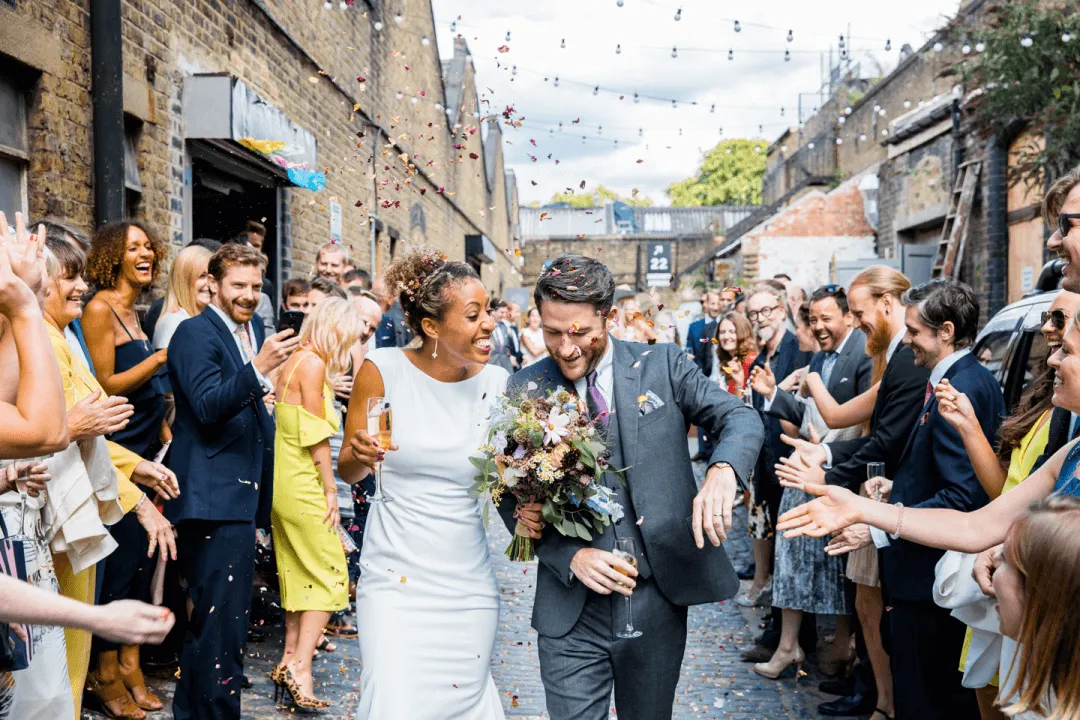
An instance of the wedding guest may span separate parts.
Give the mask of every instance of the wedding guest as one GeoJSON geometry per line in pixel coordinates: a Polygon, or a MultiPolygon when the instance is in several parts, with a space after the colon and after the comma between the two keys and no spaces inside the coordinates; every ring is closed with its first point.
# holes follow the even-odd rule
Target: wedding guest
{"type": "Polygon", "coordinates": [[[284,283],[282,291],[282,309],[288,311],[298,311],[307,314],[310,308],[309,294],[311,287],[309,281],[299,278],[291,278],[284,283]]]}
{"type": "Polygon", "coordinates": [[[343,244],[336,242],[329,242],[319,248],[315,262],[315,278],[323,278],[336,285],[341,285],[346,267],[349,263],[348,253],[343,244]]]}
{"type": "Polygon", "coordinates": [[[347,295],[341,287],[324,277],[317,277],[310,282],[307,298],[309,306],[309,312],[315,308],[321,301],[329,297],[334,297],[340,299],[347,299],[347,295]]]}
{"type": "Polygon", "coordinates": [[[332,297],[318,304],[306,320],[299,336],[300,348],[282,367],[283,382],[276,388],[275,482],[272,522],[282,606],[286,614],[286,634],[283,658],[271,675],[275,683],[286,688],[299,709],[327,708],[330,703],[314,698],[312,655],[332,612],[344,609],[348,603],[348,578],[346,560],[337,532],[340,526],[337,486],[328,438],[340,429],[340,416],[335,409],[331,381],[339,378],[349,367],[351,350],[364,333],[364,322],[348,302],[332,297]]]}
{"type": "Polygon", "coordinates": [[[376,347],[404,347],[410,344],[413,336],[405,317],[397,290],[392,292],[383,277],[378,277],[373,280],[372,290],[383,310],[383,319],[382,324],[376,334],[376,347]]]}
{"type": "MultiPolygon", "coordinates": [[[[48,460],[49,473],[54,477],[48,499],[50,526],[43,528],[51,543],[55,572],[61,595],[92,604],[95,598],[97,562],[111,554],[117,545],[106,529],[130,512],[147,534],[150,551],[160,547],[165,557],[175,559],[175,545],[171,528],[134,482],[172,498],[179,491],[174,474],[162,465],[146,460],[114,442],[106,442],[104,435],[123,429],[134,410],[124,397],[105,397],[96,379],[64,334],[68,326],[82,315],[82,297],[88,288],[82,277],[85,257],[65,233],[48,233],[46,245],[52,255],[45,304],[47,328],[63,382],[71,445],[48,460]],[[67,531],[73,532],[75,540],[67,540],[67,531]]],[[[137,666],[121,666],[115,652],[108,654],[90,679],[88,691],[116,717],[143,718],[145,709],[131,695],[145,685],[137,666]]],[[[68,670],[76,719],[79,715],[91,654],[91,634],[77,629],[65,630],[68,670]]]]}
{"type": "MultiPolygon", "coordinates": [[[[167,246],[144,225],[129,220],[105,224],[95,232],[87,262],[87,276],[100,288],[87,305],[83,317],[84,330],[97,378],[106,394],[125,396],[135,409],[126,427],[108,438],[139,456],[152,458],[163,443],[171,440],[171,432],[165,420],[167,405],[164,367],[168,350],[155,350],[140,326],[135,304],[142,292],[156,281],[168,254],[167,246]]],[[[100,599],[104,603],[120,599],[149,600],[154,563],[148,555],[149,542],[135,515],[127,514],[109,530],[119,546],[110,557],[105,569],[100,599]]],[[[155,711],[164,705],[142,682],[138,646],[118,647],[104,640],[96,644],[99,668],[112,668],[119,662],[119,672],[130,678],[133,687],[129,688],[136,703],[142,708],[155,711]]]]}
{"type": "Polygon", "coordinates": [[[347,293],[354,294],[360,291],[372,291],[372,282],[371,275],[366,270],[353,268],[343,274],[343,285],[347,293]]]}
{"type": "Polygon", "coordinates": [[[716,329],[714,349],[706,364],[707,370],[702,369],[713,381],[719,383],[731,393],[740,399],[748,400],[748,389],[750,369],[758,355],[758,346],[755,340],[753,328],[747,318],[740,313],[728,312],[721,317],[716,329]]]}
{"type": "Polygon", "coordinates": [[[490,313],[495,326],[491,334],[491,348],[490,363],[511,373],[515,371],[512,347],[508,329],[506,325],[507,303],[503,300],[496,298],[491,299],[490,313]]]}
{"type": "Polygon", "coordinates": [[[544,344],[542,324],[539,311],[534,307],[528,310],[526,317],[527,325],[521,332],[521,339],[524,355],[524,366],[533,364],[547,355],[547,351],[544,344]]]}
{"type": "Polygon", "coordinates": [[[261,398],[272,390],[266,376],[284,362],[299,343],[288,329],[265,339],[261,320],[255,316],[265,259],[250,246],[232,244],[223,246],[208,262],[213,300],[201,314],[182,323],[174,335],[169,363],[176,403],[176,441],[173,448],[173,465],[184,493],[165,504],[166,517],[177,526],[180,572],[187,583],[192,612],[181,654],[179,677],[173,704],[174,718],[240,718],[241,682],[253,577],[256,526],[267,528],[273,490],[272,463],[273,423],[261,398]]]}
{"type": "MultiPolygon", "coordinates": [[[[145,315],[143,323],[143,329],[148,336],[153,339],[157,324],[163,309],[165,301],[165,296],[160,296],[152,302],[145,315]]],[[[186,247],[203,247],[212,253],[221,247],[221,242],[208,238],[196,238],[186,247]]],[[[71,236],[80,244],[84,253],[88,254],[90,250],[90,242],[84,239],[82,235],[71,236]]]]}
{"type": "MultiPolygon", "coordinates": [[[[704,315],[691,323],[687,332],[686,351],[706,376],[710,375],[715,354],[712,341],[716,334],[719,315],[721,311],[721,303],[720,294],[714,290],[707,290],[702,297],[702,308],[704,315]]],[[[703,428],[697,428],[698,450],[693,459],[698,462],[710,458],[713,447],[703,428]]]]}
{"type": "Polygon", "coordinates": [[[170,341],[176,329],[182,321],[200,314],[211,301],[207,268],[209,260],[213,253],[205,247],[190,245],[179,252],[174,259],[169,275],[168,286],[162,315],[153,334],[153,346],[157,349],[167,349],[170,341]]]}

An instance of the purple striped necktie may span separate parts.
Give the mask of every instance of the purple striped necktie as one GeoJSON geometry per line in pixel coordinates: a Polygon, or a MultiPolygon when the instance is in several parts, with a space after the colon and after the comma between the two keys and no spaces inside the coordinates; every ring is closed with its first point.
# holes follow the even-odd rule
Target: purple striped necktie
{"type": "Polygon", "coordinates": [[[606,401],[602,393],[597,385],[597,374],[595,370],[586,376],[588,396],[586,400],[589,411],[593,418],[606,428],[609,423],[609,409],[606,401]]]}

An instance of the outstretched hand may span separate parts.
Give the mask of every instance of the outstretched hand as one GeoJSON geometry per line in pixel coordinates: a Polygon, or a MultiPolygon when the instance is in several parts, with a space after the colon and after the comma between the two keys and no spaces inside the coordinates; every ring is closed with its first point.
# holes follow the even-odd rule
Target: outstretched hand
{"type": "Polygon", "coordinates": [[[828,459],[824,448],[820,443],[820,439],[814,431],[811,435],[811,441],[794,438],[784,435],[781,436],[781,441],[793,447],[795,451],[792,455],[793,458],[797,456],[808,465],[815,466],[822,466],[828,459]],[[816,438],[817,442],[813,442],[816,438]]]}
{"type": "Polygon", "coordinates": [[[776,388],[776,378],[768,362],[763,365],[755,367],[751,370],[750,381],[752,390],[759,395],[767,398],[772,396],[776,388]]]}
{"type": "Polygon", "coordinates": [[[861,502],[871,502],[846,489],[837,485],[805,484],[801,489],[818,498],[793,508],[778,518],[777,531],[784,531],[784,538],[792,538],[801,536],[820,537],[833,533],[837,533],[854,524],[862,522],[861,502]]]}

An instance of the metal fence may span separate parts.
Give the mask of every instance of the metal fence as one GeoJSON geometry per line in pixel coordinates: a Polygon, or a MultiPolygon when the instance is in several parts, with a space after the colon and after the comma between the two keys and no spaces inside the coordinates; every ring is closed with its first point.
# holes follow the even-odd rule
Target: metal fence
{"type": "Polygon", "coordinates": [[[608,203],[603,206],[588,208],[544,207],[538,208],[520,207],[519,218],[521,238],[540,237],[544,238],[583,235],[648,234],[681,235],[708,232],[720,234],[753,213],[759,206],[749,205],[726,205],[703,207],[633,207],[633,222],[617,218],[614,204],[608,203]]]}

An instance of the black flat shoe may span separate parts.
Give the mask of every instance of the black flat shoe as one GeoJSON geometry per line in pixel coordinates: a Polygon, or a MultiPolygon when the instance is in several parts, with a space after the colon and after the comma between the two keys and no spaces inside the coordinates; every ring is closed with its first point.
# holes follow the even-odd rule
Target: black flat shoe
{"type": "Polygon", "coordinates": [[[876,710],[876,698],[864,695],[852,695],[829,702],[824,703],[818,706],[818,711],[821,715],[842,717],[867,715],[876,710]]]}
{"type": "Polygon", "coordinates": [[[742,580],[752,580],[756,572],[756,566],[754,562],[747,565],[747,566],[736,571],[737,577],[742,580]]]}
{"type": "Polygon", "coordinates": [[[774,650],[757,644],[755,647],[742,653],[741,658],[744,662],[761,663],[769,662],[774,654],[774,650]]]}

